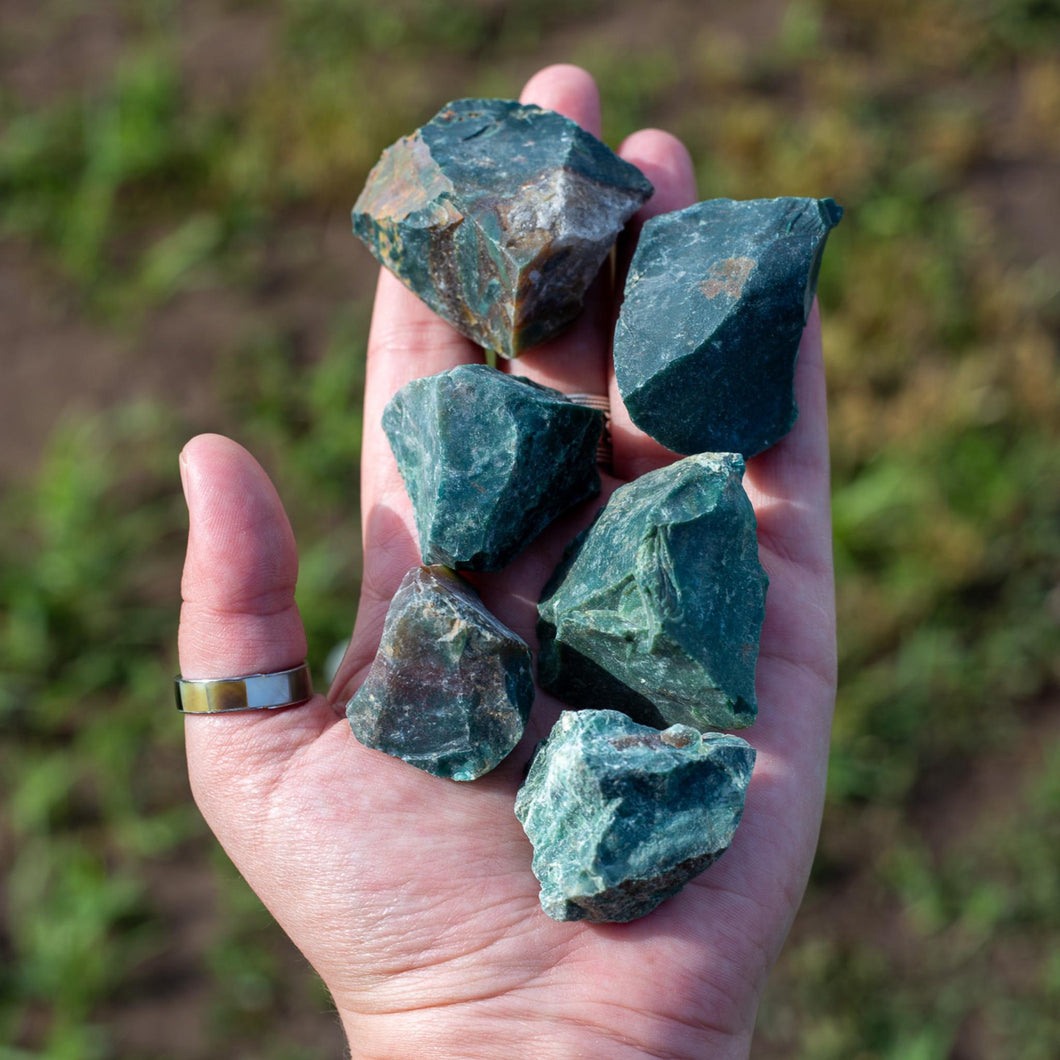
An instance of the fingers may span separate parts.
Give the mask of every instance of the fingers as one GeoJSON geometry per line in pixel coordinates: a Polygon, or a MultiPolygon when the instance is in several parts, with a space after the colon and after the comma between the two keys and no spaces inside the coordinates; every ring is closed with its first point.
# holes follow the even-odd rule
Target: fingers
{"type": "MultiPolygon", "coordinates": [[[[307,642],[294,596],[298,560],[292,532],[276,492],[262,468],[239,444],[215,434],[192,438],[181,455],[180,466],[189,513],[189,539],[183,579],[179,647],[181,675],[189,679],[206,679],[282,671],[304,662],[307,642]]],[[[185,728],[190,777],[197,800],[211,822],[223,807],[225,790],[242,782],[267,787],[295,751],[337,721],[320,695],[308,705],[283,710],[186,717],[185,728]]]]}
{"type": "Polygon", "coordinates": [[[748,462],[745,487],[754,505],[758,519],[760,541],[780,555],[811,571],[831,572],[830,483],[826,386],[818,305],[815,301],[801,339],[795,370],[795,395],[799,412],[794,428],[777,444],[748,462]]]}
{"type": "Polygon", "coordinates": [[[794,429],[773,447],[748,461],[744,484],[757,514],[760,558],[770,577],[758,662],[756,688],[761,712],[753,740],[759,755],[755,773],[772,778],[773,784],[760,784],[759,818],[769,827],[769,819],[785,844],[803,854],[803,872],[808,871],[808,854],[814,847],[824,790],[836,677],[836,632],[829,494],[829,459],[825,378],[821,346],[820,318],[815,303],[801,340],[795,374],[795,390],[799,413],[794,429]]]}
{"type": "Polygon", "coordinates": [[[600,98],[595,81],[586,70],[571,64],[554,64],[535,73],[527,82],[520,96],[520,102],[535,105],[558,112],[573,121],[595,137],[600,138],[602,129],[600,98]]]}
{"type": "MultiPolygon", "coordinates": [[[[685,147],[677,138],[661,130],[650,129],[637,132],[626,139],[619,149],[619,154],[644,172],[655,188],[655,193],[634,217],[619,243],[619,283],[623,283],[641,226],[651,217],[692,205],[697,199],[695,176],[691,159],[685,147]]],[[[678,457],[642,432],[632,423],[618,393],[612,371],[610,381],[611,423],[614,474],[621,479],[630,480],[646,472],[670,463],[678,457]]]]}
{"type": "MultiPolygon", "coordinates": [[[[566,393],[606,394],[608,348],[610,340],[610,278],[606,265],[587,293],[584,307],[572,327],[556,338],[537,346],[504,367],[511,372],[566,393]]],[[[598,138],[602,134],[599,92],[591,75],[576,66],[561,64],[548,67],[534,75],[527,83],[520,97],[521,102],[534,104],[561,113],[598,138]]]]}
{"type": "Polygon", "coordinates": [[[634,216],[623,234],[623,250],[627,259],[631,256],[636,237],[645,221],[657,215],[681,209],[693,204],[697,197],[696,180],[692,160],[683,143],[671,134],[657,129],[645,129],[632,134],[619,147],[620,156],[639,168],[652,183],[655,189],[654,194],[634,216]]]}

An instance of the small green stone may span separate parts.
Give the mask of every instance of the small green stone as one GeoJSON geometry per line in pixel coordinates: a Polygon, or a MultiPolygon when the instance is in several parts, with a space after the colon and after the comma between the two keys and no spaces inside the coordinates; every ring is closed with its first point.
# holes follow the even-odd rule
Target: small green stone
{"type": "Polygon", "coordinates": [[[466,365],[432,376],[411,381],[398,392],[384,410],[383,424],[413,505],[422,558],[427,563],[441,563],[457,569],[492,571],[504,567],[565,508],[599,493],[600,483],[595,454],[604,423],[603,413],[571,402],[558,392],[483,365],[466,365]]]}
{"type": "Polygon", "coordinates": [[[743,461],[739,455],[706,453],[686,458],[618,488],[590,528],[574,539],[543,592],[539,605],[539,677],[542,687],[574,706],[608,705],[658,729],[678,723],[700,728],[739,728],[752,724],[756,717],[755,672],[768,578],[759,564],[754,511],[742,487],[743,461]]]}
{"type": "Polygon", "coordinates": [[[577,316],[585,293],[627,220],[653,192],[645,176],[568,118],[536,106],[498,99],[463,99],[448,104],[425,126],[386,149],[353,209],[353,229],[377,259],[455,328],[482,346],[510,358],[558,333],[577,316]]]}
{"type": "Polygon", "coordinates": [[[631,264],[614,341],[614,360],[617,385],[632,421],[661,444],[679,453],[738,452],[748,458],[773,445],[791,429],[797,416],[793,385],[797,349],[812,304],[827,235],[843,215],[832,199],[779,198],[768,200],[712,200],[651,219],[643,226],[631,264]]]}
{"type": "Polygon", "coordinates": [[[474,589],[458,575],[442,566],[415,568],[406,575],[392,601],[386,617],[380,647],[365,682],[347,704],[347,717],[356,738],[367,746],[384,751],[434,775],[462,781],[473,780],[494,768],[511,752],[523,734],[534,697],[530,648],[486,610],[474,589]]]}
{"type": "Polygon", "coordinates": [[[515,812],[534,848],[532,867],[541,884],[541,906],[552,919],[625,922],[647,914],[715,861],[729,846],[740,820],[756,752],[736,735],[702,734],[692,728],[676,725],[661,732],[635,723],[624,714],[608,710],[564,711],[547,740],[539,748],[516,800],[515,812]]]}

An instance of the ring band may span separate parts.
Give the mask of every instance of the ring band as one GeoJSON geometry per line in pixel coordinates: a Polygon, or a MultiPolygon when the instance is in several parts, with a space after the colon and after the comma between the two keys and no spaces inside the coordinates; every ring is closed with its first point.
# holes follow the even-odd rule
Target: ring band
{"type": "Polygon", "coordinates": [[[206,714],[253,710],[269,710],[300,705],[311,699],[313,694],[310,673],[307,665],[303,663],[295,668],[274,673],[245,675],[241,677],[203,680],[187,680],[178,676],[175,680],[176,708],[183,713],[206,714]]]}
{"type": "Polygon", "coordinates": [[[597,463],[609,469],[612,463],[612,447],[610,429],[610,403],[607,396],[582,393],[564,394],[571,402],[604,412],[605,420],[604,428],[597,450],[597,463]]]}

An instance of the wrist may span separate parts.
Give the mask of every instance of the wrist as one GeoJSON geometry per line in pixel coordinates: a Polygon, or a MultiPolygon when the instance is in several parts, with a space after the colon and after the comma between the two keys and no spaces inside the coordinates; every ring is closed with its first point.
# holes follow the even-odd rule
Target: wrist
{"type": "Polygon", "coordinates": [[[693,1028],[681,1022],[618,1011],[598,1019],[556,1019],[547,1012],[511,1013],[465,1011],[466,1006],[460,1005],[438,1010],[380,1014],[340,1012],[352,1060],[486,1060],[582,1060],[745,1060],[750,1056],[751,1030],[737,1034],[709,1027],[693,1028]]]}

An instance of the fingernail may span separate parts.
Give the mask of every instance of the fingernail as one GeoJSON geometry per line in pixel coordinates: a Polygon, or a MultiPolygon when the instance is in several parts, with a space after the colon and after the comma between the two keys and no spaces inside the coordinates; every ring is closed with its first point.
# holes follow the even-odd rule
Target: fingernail
{"type": "Polygon", "coordinates": [[[185,451],[183,449],[179,456],[179,469],[182,487],[186,503],[188,502],[189,496],[189,490],[188,463],[185,451]]]}

